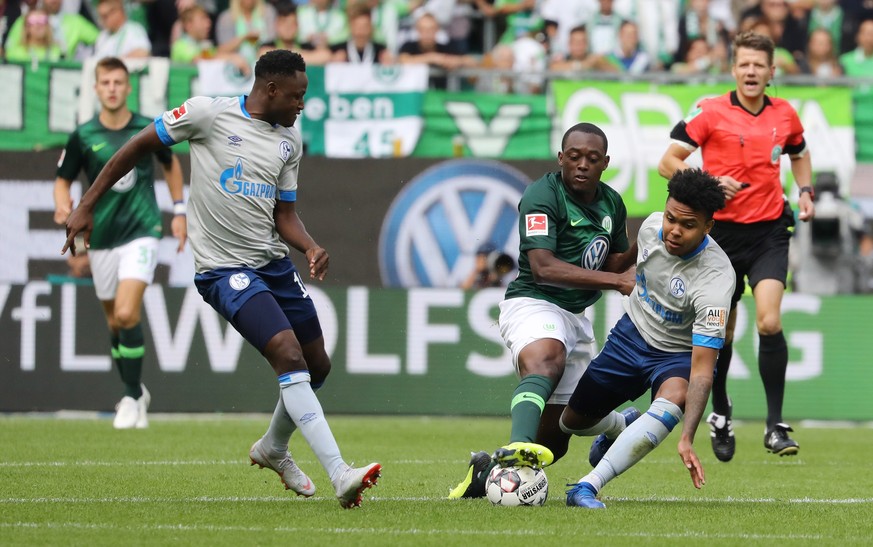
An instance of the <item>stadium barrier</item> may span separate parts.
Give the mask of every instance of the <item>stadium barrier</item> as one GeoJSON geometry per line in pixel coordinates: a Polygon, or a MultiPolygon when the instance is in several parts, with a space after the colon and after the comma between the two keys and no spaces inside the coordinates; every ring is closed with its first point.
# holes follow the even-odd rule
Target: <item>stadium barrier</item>
{"type": "MultiPolygon", "coordinates": [[[[307,287],[318,309],[328,350],[334,363],[333,372],[320,394],[325,410],[332,413],[381,414],[508,415],[509,396],[516,383],[509,355],[500,340],[496,319],[503,290],[494,288],[471,292],[447,288],[383,289],[358,286],[320,288],[311,283],[307,287]]],[[[44,280],[0,287],[0,411],[49,411],[65,409],[111,411],[120,393],[120,382],[108,355],[108,339],[101,310],[92,288],[74,283],[52,284],[44,280]]],[[[205,303],[194,288],[172,288],[156,285],[147,289],[144,306],[146,350],[143,379],[152,391],[154,412],[272,412],[277,392],[274,375],[263,358],[205,303]]],[[[871,299],[862,297],[821,297],[787,294],[783,306],[785,331],[789,349],[785,418],[868,420],[873,416],[873,400],[867,396],[873,377],[862,341],[869,328],[871,299]]],[[[765,414],[764,392],[755,366],[754,301],[741,300],[729,383],[736,418],[761,419],[765,414]]],[[[621,297],[611,292],[589,310],[599,344],[603,342],[609,327],[622,315],[621,297]]]]}

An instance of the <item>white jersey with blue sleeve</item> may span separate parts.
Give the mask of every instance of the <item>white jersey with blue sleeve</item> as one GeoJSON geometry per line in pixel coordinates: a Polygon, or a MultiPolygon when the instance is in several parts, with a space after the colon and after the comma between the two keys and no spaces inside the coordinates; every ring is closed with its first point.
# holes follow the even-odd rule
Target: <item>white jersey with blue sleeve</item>
{"type": "Polygon", "coordinates": [[[301,135],[298,129],[274,125],[251,117],[245,107],[245,96],[235,97],[193,97],[177,108],[166,112],[155,120],[156,130],[162,142],[169,146],[186,140],[190,143],[191,175],[188,214],[188,233],[195,261],[195,271],[199,273],[225,267],[245,266],[257,268],[288,254],[288,249],[277,233],[273,213],[277,201],[296,201],[299,163],[303,152],[301,135]]]}
{"type": "Polygon", "coordinates": [[[735,285],[734,270],[726,254],[711,237],[707,236],[695,250],[684,256],[675,256],[668,253],[662,239],[662,211],[650,215],[639,229],[636,288],[625,302],[625,309],[639,332],[651,346],[669,352],[689,352],[694,345],[718,349],[723,346],[731,299],[735,285]]]}

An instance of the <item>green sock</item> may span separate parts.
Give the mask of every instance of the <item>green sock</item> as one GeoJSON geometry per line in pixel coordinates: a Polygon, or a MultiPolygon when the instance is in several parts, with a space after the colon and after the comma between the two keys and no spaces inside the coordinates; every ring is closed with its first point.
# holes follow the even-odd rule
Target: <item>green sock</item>
{"type": "Polygon", "coordinates": [[[128,329],[120,329],[119,334],[119,344],[118,349],[122,380],[125,386],[125,395],[137,399],[142,396],[141,382],[142,368],[142,363],[144,352],[144,339],[141,324],[138,324],[128,329]]]}
{"type": "Polygon", "coordinates": [[[118,334],[114,332],[110,334],[111,350],[111,357],[116,369],[119,373],[123,380],[121,364],[120,359],[119,342],[119,338],[118,334]]]}
{"type": "Polygon", "coordinates": [[[534,442],[543,410],[546,403],[554,389],[551,382],[547,377],[540,375],[529,375],[522,379],[514,392],[511,407],[512,428],[510,442],[534,442]]]}

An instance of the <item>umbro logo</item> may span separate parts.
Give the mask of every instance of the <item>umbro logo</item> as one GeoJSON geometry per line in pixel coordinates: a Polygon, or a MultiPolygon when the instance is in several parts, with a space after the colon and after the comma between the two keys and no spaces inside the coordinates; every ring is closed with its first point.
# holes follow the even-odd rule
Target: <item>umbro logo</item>
{"type": "Polygon", "coordinates": [[[232,135],[227,137],[229,142],[227,143],[231,146],[234,146],[239,147],[243,139],[241,137],[234,135],[232,135]]]}

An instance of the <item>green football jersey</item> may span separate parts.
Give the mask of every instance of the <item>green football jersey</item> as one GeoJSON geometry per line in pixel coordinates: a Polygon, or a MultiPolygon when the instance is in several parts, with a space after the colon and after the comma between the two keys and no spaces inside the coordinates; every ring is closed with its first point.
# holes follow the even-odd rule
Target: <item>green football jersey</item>
{"type": "Polygon", "coordinates": [[[506,298],[527,297],[549,301],[573,313],[579,313],[599,299],[601,290],[570,289],[537,284],[533,278],[526,251],[534,249],[550,250],[559,260],[588,269],[601,270],[609,253],[627,251],[629,247],[626,224],[627,212],[620,194],[605,184],[599,183],[594,201],[589,204],[577,202],[565,188],[559,171],[545,174],[526,189],[519,204],[519,227],[520,235],[519,272],[517,278],[510,283],[506,292],[506,298]]]}
{"type": "MultiPolygon", "coordinates": [[[[141,237],[161,237],[161,217],[154,191],[154,162],[150,156],[142,159],[133,170],[120,179],[97,202],[94,212],[94,226],[90,240],[91,248],[96,249],[114,248],[141,237]]],[[[73,181],[83,169],[87,180],[83,185],[83,193],[93,183],[104,166],[119,149],[136,134],[151,123],[151,119],[134,114],[129,123],[121,130],[112,130],[103,126],[97,117],[79,126],[70,136],[58,165],[56,176],[73,181]]],[[[172,159],[172,152],[166,148],[155,153],[162,165],[169,165],[172,159]]]]}

